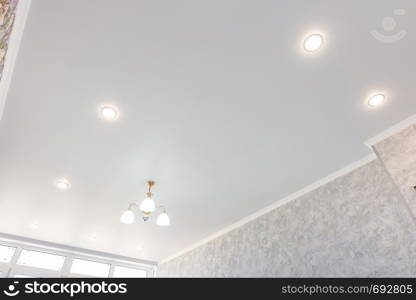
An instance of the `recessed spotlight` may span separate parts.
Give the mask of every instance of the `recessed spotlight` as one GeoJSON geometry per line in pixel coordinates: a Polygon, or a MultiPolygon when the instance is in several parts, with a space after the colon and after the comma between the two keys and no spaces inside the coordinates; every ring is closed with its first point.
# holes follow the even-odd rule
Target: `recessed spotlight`
{"type": "Polygon", "coordinates": [[[381,94],[376,94],[372,96],[368,99],[368,105],[372,107],[376,107],[380,105],[385,102],[386,97],[385,95],[380,93],[381,94]]]}
{"type": "Polygon", "coordinates": [[[324,40],[322,35],[320,34],[312,34],[307,37],[304,42],[304,49],[309,52],[314,52],[320,49],[322,45],[324,40]]]}
{"type": "Polygon", "coordinates": [[[101,118],[103,118],[105,120],[117,120],[119,116],[119,112],[117,108],[113,106],[109,105],[105,105],[100,107],[99,111],[101,118]]]}
{"type": "Polygon", "coordinates": [[[55,183],[54,182],[56,188],[63,191],[69,189],[71,185],[70,184],[68,181],[69,180],[63,179],[58,179],[60,180],[56,180],[55,183]]]}
{"type": "Polygon", "coordinates": [[[32,223],[34,224],[31,224],[31,228],[36,229],[40,228],[38,227],[40,226],[36,223],[32,223]]]}
{"type": "Polygon", "coordinates": [[[139,245],[135,248],[139,251],[142,251],[143,249],[144,248],[140,245],[139,245]]]}

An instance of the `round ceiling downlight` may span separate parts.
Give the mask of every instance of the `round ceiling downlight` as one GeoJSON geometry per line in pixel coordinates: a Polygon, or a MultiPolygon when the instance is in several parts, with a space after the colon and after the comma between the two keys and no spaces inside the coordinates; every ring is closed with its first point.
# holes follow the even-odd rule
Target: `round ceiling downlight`
{"type": "Polygon", "coordinates": [[[304,42],[304,49],[308,52],[314,52],[318,50],[322,47],[324,40],[322,35],[320,34],[312,34],[307,37],[304,42]]]}
{"type": "Polygon", "coordinates": [[[69,189],[71,185],[70,184],[66,179],[58,179],[60,180],[56,180],[54,184],[55,184],[55,187],[59,190],[60,190],[64,191],[69,189]]]}
{"type": "Polygon", "coordinates": [[[371,96],[368,100],[368,105],[371,107],[375,107],[379,106],[385,102],[386,98],[387,97],[383,94],[378,94],[371,96]]]}
{"type": "Polygon", "coordinates": [[[109,105],[105,105],[100,107],[99,112],[102,119],[107,120],[117,120],[119,117],[119,112],[117,108],[113,106],[109,105]]]}

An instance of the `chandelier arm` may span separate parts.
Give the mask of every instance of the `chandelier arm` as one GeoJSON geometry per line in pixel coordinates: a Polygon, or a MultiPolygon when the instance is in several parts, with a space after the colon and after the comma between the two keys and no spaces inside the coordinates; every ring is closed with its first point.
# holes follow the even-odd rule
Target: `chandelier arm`
{"type": "Polygon", "coordinates": [[[128,209],[131,210],[133,210],[131,209],[135,206],[139,207],[138,206],[136,203],[133,203],[129,204],[129,205],[128,209]]]}
{"type": "Polygon", "coordinates": [[[163,205],[158,205],[157,208],[158,209],[162,210],[164,214],[165,212],[166,214],[166,207],[163,205]]]}

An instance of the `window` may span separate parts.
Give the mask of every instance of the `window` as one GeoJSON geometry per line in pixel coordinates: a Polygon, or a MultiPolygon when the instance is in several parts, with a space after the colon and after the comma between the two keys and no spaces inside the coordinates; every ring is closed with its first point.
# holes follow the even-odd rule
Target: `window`
{"type": "Polygon", "coordinates": [[[123,278],[121,277],[128,278],[142,278],[147,277],[147,272],[144,270],[130,268],[118,266],[115,266],[114,268],[114,272],[113,277],[118,278],[123,278]]]}
{"type": "Polygon", "coordinates": [[[7,263],[9,263],[11,260],[13,256],[16,249],[16,248],[0,245],[0,262],[7,263]]]}
{"type": "Polygon", "coordinates": [[[71,269],[70,271],[71,273],[96,277],[108,277],[109,273],[110,265],[91,261],[78,259],[74,259],[72,263],[71,269]]]}
{"type": "Polygon", "coordinates": [[[121,277],[128,278],[153,277],[154,273],[154,268],[153,264],[139,263],[127,259],[115,260],[111,257],[100,255],[99,256],[92,254],[87,250],[62,247],[52,247],[49,245],[44,246],[41,242],[38,244],[21,242],[20,240],[3,240],[0,236],[0,277],[21,278],[25,278],[92,277],[121,277]]]}
{"type": "Polygon", "coordinates": [[[19,257],[17,264],[19,265],[32,267],[45,269],[57,271],[61,271],[65,258],[66,257],[57,255],[29,250],[22,250],[21,254],[19,257]]]}

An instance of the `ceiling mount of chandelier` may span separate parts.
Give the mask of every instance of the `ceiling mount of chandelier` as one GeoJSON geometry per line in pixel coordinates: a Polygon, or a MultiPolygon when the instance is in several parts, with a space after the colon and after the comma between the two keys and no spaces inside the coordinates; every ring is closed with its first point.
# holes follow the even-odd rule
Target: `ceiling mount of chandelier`
{"type": "Polygon", "coordinates": [[[152,197],[153,197],[151,190],[155,183],[154,181],[148,181],[147,184],[148,190],[145,195],[146,195],[145,199],[139,205],[135,203],[131,203],[126,211],[122,215],[120,219],[121,223],[127,224],[131,224],[135,222],[135,215],[133,211],[133,207],[139,207],[143,221],[147,222],[155,211],[160,211],[155,223],[159,226],[170,226],[170,220],[168,214],[166,213],[166,209],[163,205],[156,206],[155,202],[152,197]]]}

